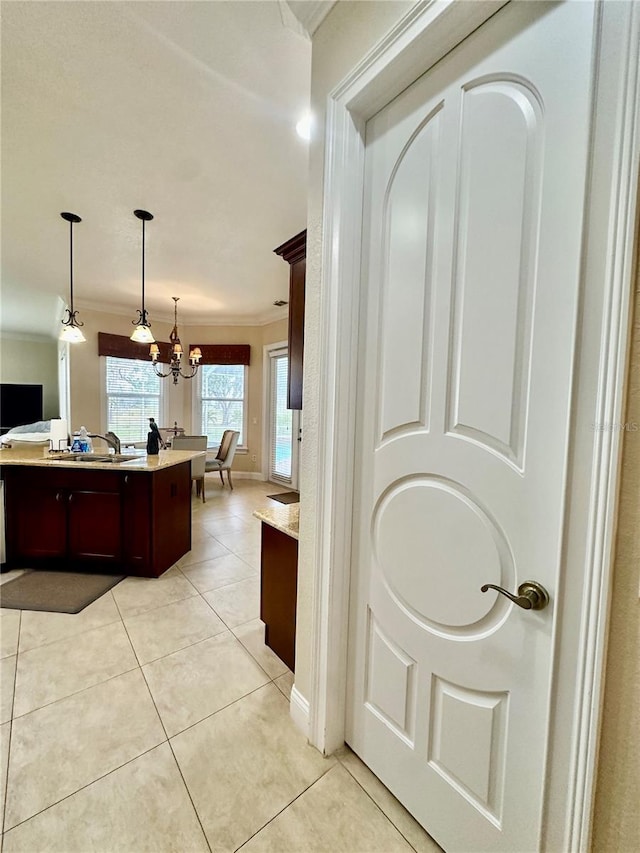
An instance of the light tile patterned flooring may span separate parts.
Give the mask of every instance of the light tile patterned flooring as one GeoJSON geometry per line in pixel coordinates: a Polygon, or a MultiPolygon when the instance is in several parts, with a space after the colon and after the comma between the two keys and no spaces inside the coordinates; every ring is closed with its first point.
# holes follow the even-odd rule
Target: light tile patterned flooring
{"type": "MultiPolygon", "coordinates": [[[[1,650],[0,787],[3,852],[100,851],[111,853],[214,851],[269,851],[273,853],[435,851],[440,850],[360,760],[346,748],[328,759],[309,746],[289,718],[288,699],[294,676],[264,644],[259,612],[259,522],[251,516],[254,509],[269,504],[266,495],[279,490],[271,484],[239,479],[233,492],[207,479],[207,504],[193,498],[193,549],[158,580],[128,578],[76,616],[0,609],[1,650]]],[[[18,573],[5,573],[0,579],[4,583],[18,573]]]]}

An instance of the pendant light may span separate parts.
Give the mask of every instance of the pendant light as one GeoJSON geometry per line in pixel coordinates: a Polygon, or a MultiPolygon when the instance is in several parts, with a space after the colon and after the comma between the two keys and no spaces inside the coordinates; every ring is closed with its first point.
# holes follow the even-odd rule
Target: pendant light
{"type": "Polygon", "coordinates": [[[62,212],[60,215],[65,221],[69,222],[70,228],[70,307],[66,309],[66,316],[62,321],[63,328],[60,335],[60,340],[73,343],[82,342],[86,340],[80,328],[84,324],[77,319],[77,312],[74,308],[73,291],[73,225],[82,221],[78,215],[68,212],[62,212]]]}
{"type": "Polygon", "coordinates": [[[139,317],[131,323],[136,327],[131,337],[131,340],[139,343],[154,343],[155,339],[151,330],[147,317],[147,312],[145,308],[145,223],[152,220],[154,218],[152,214],[143,210],[134,210],[133,212],[136,217],[142,221],[142,300],[141,309],[138,310],[139,317]]]}
{"type": "Polygon", "coordinates": [[[178,333],[177,324],[177,303],[180,297],[171,297],[174,301],[174,326],[170,335],[171,351],[169,371],[165,373],[159,370],[158,363],[160,355],[160,351],[158,345],[154,342],[150,348],[150,354],[154,367],[155,373],[162,378],[173,377],[173,383],[177,384],[179,375],[185,379],[191,379],[197,374],[202,353],[199,347],[194,348],[189,352],[190,372],[186,374],[181,368],[181,358],[183,354],[183,350],[178,333]]]}

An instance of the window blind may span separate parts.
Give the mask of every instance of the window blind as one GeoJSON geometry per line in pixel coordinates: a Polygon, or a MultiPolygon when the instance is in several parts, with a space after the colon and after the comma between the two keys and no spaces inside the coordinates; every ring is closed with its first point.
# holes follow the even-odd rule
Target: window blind
{"type": "Polygon", "coordinates": [[[208,446],[219,445],[225,428],[240,431],[238,444],[243,446],[245,437],[244,413],[245,405],[245,366],[241,364],[221,364],[211,365],[205,364],[200,368],[201,376],[201,431],[208,436],[208,446]]]}
{"type": "Polygon", "coordinates": [[[160,424],[162,381],[154,372],[152,363],[126,358],[107,356],[106,364],[107,429],[113,431],[122,441],[139,442],[146,439],[149,428],[149,418],[153,417],[160,424]]]}

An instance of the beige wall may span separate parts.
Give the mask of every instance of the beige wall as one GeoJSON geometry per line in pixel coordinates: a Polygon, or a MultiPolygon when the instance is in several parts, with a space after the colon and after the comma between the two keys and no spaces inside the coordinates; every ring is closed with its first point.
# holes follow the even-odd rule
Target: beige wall
{"type": "MultiPolygon", "coordinates": [[[[262,367],[263,345],[274,341],[287,340],[287,319],[263,326],[192,326],[180,325],[179,330],[183,345],[194,343],[228,343],[249,344],[251,348],[251,362],[248,373],[247,406],[247,453],[237,454],[234,464],[234,471],[261,473],[262,439],[262,367]],[[257,461],[251,461],[254,454],[257,461]]],[[[91,432],[103,432],[106,428],[106,415],[104,407],[103,379],[98,349],[98,331],[124,335],[128,333],[131,318],[113,314],[82,310],[86,343],[72,346],[70,359],[71,421],[72,431],[84,424],[91,432]]],[[[175,386],[171,379],[166,379],[164,388],[168,396],[167,426],[177,421],[189,433],[195,428],[192,422],[192,382],[181,379],[175,386]]],[[[153,322],[153,332],[159,340],[168,340],[172,323],[153,322]]],[[[146,352],[146,347],[141,347],[142,353],[146,352]]]]}
{"type": "Polygon", "coordinates": [[[633,851],[640,849],[640,528],[640,277],[638,277],[635,298],[635,318],[633,326],[626,415],[625,422],[631,427],[624,434],[620,499],[615,553],[605,688],[596,795],[592,849],[598,853],[633,851]]]}
{"type": "Polygon", "coordinates": [[[0,341],[0,382],[7,383],[43,384],[43,419],[59,417],[58,372],[58,341],[53,339],[42,341],[3,335],[0,341]]]}
{"type": "MultiPolygon", "coordinates": [[[[312,107],[316,125],[310,151],[310,176],[308,218],[305,338],[305,425],[301,461],[302,512],[301,516],[297,622],[296,687],[307,699],[309,695],[315,540],[315,485],[320,469],[317,448],[319,410],[317,397],[320,343],[322,213],[324,149],[323,145],[325,106],[328,93],[414,3],[408,2],[339,2],[314,36],[312,60],[312,107]]],[[[599,852],[636,850],[640,845],[640,793],[638,779],[640,763],[640,616],[638,609],[640,558],[640,430],[626,435],[613,597],[600,764],[598,777],[593,849],[599,852]]],[[[630,379],[628,420],[640,424],[640,333],[638,329],[640,302],[637,298],[632,374],[630,379]]]]}
{"type": "Polygon", "coordinates": [[[311,625],[313,598],[316,505],[315,488],[320,469],[318,454],[318,401],[320,340],[322,225],[325,108],[328,93],[414,3],[400,2],[338,2],[314,35],[312,53],[311,107],[314,118],[313,138],[310,147],[305,300],[304,423],[300,462],[301,514],[300,526],[296,655],[296,689],[308,699],[311,646],[311,625]]]}

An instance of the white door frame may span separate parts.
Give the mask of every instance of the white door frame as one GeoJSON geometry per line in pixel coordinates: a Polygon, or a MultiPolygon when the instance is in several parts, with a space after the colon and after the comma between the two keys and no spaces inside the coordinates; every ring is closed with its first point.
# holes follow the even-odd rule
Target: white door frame
{"type": "MultiPolygon", "coordinates": [[[[576,851],[588,849],[598,740],[620,452],[620,431],[606,426],[622,421],[628,344],[640,143],[640,2],[603,3],[597,7],[597,43],[594,49],[594,115],[589,175],[589,201],[585,215],[580,317],[576,343],[576,374],[572,404],[572,427],[564,528],[565,583],[568,589],[583,589],[582,600],[559,597],[551,741],[543,848],[576,851]]],[[[470,2],[462,0],[420,0],[328,96],[325,138],[325,169],[320,329],[318,457],[321,461],[316,480],[317,519],[308,731],[311,743],[328,754],[344,742],[354,457],[364,149],[365,122],[504,5],[503,0],[470,2]]]]}

